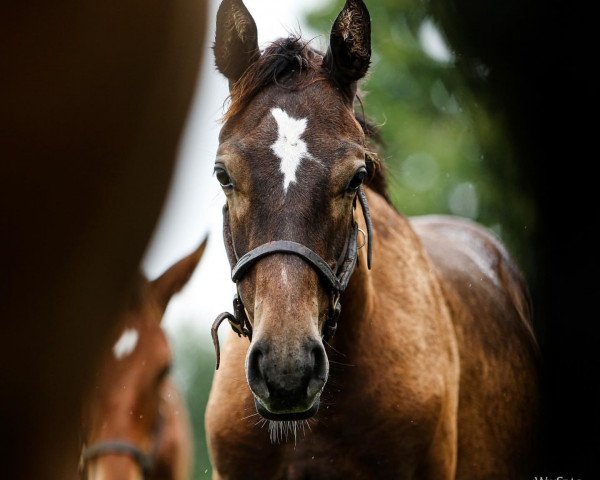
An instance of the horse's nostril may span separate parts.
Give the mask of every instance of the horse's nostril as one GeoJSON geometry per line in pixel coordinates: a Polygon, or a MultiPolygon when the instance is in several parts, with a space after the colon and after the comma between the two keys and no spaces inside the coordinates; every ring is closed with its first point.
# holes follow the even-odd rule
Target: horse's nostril
{"type": "Polygon", "coordinates": [[[321,391],[327,379],[328,369],[328,364],[326,354],[323,346],[319,343],[315,343],[310,353],[312,374],[307,387],[306,393],[308,397],[314,397],[321,391]]]}
{"type": "Polygon", "coordinates": [[[269,398],[269,391],[266,384],[263,368],[264,358],[264,350],[261,344],[255,344],[251,349],[248,355],[247,370],[248,383],[252,391],[257,395],[264,399],[269,398]]]}
{"type": "Polygon", "coordinates": [[[328,371],[328,363],[326,353],[322,343],[318,343],[313,346],[311,353],[311,356],[313,360],[313,376],[321,378],[324,380],[326,379],[328,371]]]}
{"type": "Polygon", "coordinates": [[[255,345],[251,350],[249,354],[248,363],[248,368],[254,372],[260,375],[260,361],[263,356],[263,353],[259,345],[255,345]]]}

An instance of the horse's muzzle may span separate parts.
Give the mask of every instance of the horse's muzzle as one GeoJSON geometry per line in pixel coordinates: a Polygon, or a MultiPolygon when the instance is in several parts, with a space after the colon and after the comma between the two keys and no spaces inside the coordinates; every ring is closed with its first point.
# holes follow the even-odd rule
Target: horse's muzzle
{"type": "Polygon", "coordinates": [[[275,349],[265,342],[258,341],[253,344],[248,355],[247,368],[247,377],[249,385],[254,395],[257,411],[264,417],[271,420],[299,420],[311,417],[317,412],[319,405],[319,399],[328,375],[328,362],[323,344],[319,341],[309,340],[301,347],[295,349],[291,352],[281,349],[275,349]]]}

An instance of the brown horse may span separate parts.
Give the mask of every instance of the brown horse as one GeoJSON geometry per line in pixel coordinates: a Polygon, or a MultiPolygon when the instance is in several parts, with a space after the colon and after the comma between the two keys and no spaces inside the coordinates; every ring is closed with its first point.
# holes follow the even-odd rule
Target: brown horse
{"type": "Polygon", "coordinates": [[[83,448],[81,465],[84,478],[91,480],[129,479],[188,480],[190,472],[192,453],[188,413],[183,399],[168,375],[171,363],[171,353],[161,322],[164,311],[172,295],[180,290],[191,276],[203,253],[206,242],[205,240],[196,251],[181,260],[152,282],[140,277],[139,287],[128,310],[123,314],[112,334],[110,348],[106,348],[84,408],[83,448]]]}
{"type": "Polygon", "coordinates": [[[250,337],[250,344],[231,335],[223,351],[222,364],[215,377],[205,417],[209,444],[216,479],[350,479],[504,479],[529,478],[537,397],[537,345],[531,327],[526,284],[501,244],[479,225],[453,217],[404,218],[386,200],[384,175],[368,141],[369,127],[353,113],[358,80],[366,74],[370,60],[370,19],[362,0],[348,0],[333,25],[329,50],[322,55],[297,38],[280,39],[260,54],[254,21],[240,0],[224,0],[218,13],[215,49],[217,67],[231,82],[231,102],[220,137],[215,172],[227,198],[224,210],[224,237],[238,291],[233,315],[223,314],[238,333],[250,337]],[[290,430],[295,442],[278,443],[290,430]],[[271,436],[262,427],[268,422],[271,436]]]}
{"type": "Polygon", "coordinates": [[[22,0],[0,2],[0,180],[0,342],[0,462],[3,478],[16,479],[72,480],[77,478],[79,407],[101,349],[123,308],[164,199],[196,81],[202,51],[207,5],[205,0],[144,1],[62,0],[56,2],[22,0]]]}

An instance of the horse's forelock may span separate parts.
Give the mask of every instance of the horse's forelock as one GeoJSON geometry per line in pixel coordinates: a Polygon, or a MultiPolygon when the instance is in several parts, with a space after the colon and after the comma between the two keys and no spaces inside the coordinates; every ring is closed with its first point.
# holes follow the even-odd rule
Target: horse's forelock
{"type": "MultiPolygon", "coordinates": [[[[237,117],[262,90],[272,84],[285,82],[288,86],[292,86],[284,79],[291,79],[292,74],[310,70],[317,71],[321,70],[322,55],[307,45],[309,44],[296,35],[291,37],[278,39],[268,46],[262,54],[246,71],[239,80],[232,87],[230,96],[231,102],[223,120],[227,122],[237,117]]],[[[295,74],[293,79],[297,82],[302,82],[303,78],[295,74]]]]}

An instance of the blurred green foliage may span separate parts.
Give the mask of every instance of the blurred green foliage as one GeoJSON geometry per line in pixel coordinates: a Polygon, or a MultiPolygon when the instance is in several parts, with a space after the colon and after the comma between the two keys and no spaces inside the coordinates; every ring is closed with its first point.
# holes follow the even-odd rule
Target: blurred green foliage
{"type": "MultiPolygon", "coordinates": [[[[531,279],[533,272],[529,247],[535,226],[535,214],[530,193],[523,190],[514,155],[503,135],[503,120],[494,112],[486,111],[469,90],[455,65],[458,60],[450,50],[444,51],[443,35],[435,25],[428,10],[428,3],[420,0],[366,0],[372,22],[372,67],[363,88],[362,96],[366,115],[379,126],[386,146],[380,151],[389,169],[389,184],[392,201],[399,210],[408,215],[447,213],[468,217],[489,227],[503,240],[531,279]]],[[[319,10],[308,15],[308,22],[315,30],[327,34],[343,4],[342,0],[327,0],[319,10]]],[[[485,65],[478,65],[476,69],[484,83],[487,72],[485,65]]]]}
{"type": "Polygon", "coordinates": [[[212,478],[212,471],[208,455],[204,421],[204,415],[214,372],[215,360],[215,354],[211,343],[207,336],[200,335],[194,330],[185,328],[178,332],[170,339],[174,354],[174,374],[176,382],[180,387],[185,397],[189,412],[193,434],[194,448],[194,473],[192,477],[195,480],[212,478]]]}

